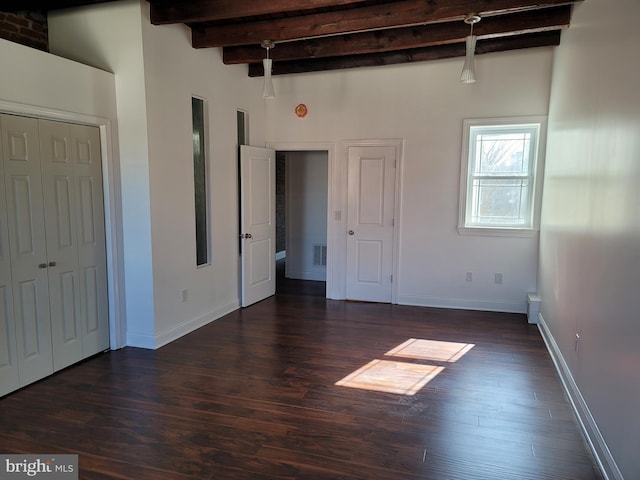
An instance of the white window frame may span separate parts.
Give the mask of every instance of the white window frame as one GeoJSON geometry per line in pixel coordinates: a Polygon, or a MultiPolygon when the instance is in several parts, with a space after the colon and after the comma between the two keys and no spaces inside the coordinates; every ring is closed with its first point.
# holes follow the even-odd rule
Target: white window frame
{"type": "Polygon", "coordinates": [[[463,135],[460,180],[460,192],[458,230],[460,234],[471,235],[527,237],[537,235],[539,228],[540,203],[542,188],[542,179],[544,160],[544,148],[546,144],[546,126],[547,118],[543,116],[488,118],[480,119],[464,119],[463,124],[463,135]],[[531,161],[531,169],[528,175],[530,186],[528,190],[528,211],[526,216],[527,220],[523,226],[492,224],[480,224],[471,222],[471,195],[474,161],[471,157],[473,152],[472,137],[472,127],[486,127],[489,132],[492,128],[499,131],[503,129],[518,131],[519,127],[526,130],[534,126],[537,131],[537,138],[532,142],[531,161]]]}

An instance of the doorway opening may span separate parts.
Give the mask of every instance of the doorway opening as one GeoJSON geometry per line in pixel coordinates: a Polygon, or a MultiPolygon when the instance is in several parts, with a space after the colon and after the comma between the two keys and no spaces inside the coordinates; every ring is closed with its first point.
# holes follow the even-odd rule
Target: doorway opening
{"type": "Polygon", "coordinates": [[[276,293],[281,294],[303,293],[307,295],[326,297],[327,271],[327,255],[328,167],[328,151],[321,150],[276,151],[276,293]]]}

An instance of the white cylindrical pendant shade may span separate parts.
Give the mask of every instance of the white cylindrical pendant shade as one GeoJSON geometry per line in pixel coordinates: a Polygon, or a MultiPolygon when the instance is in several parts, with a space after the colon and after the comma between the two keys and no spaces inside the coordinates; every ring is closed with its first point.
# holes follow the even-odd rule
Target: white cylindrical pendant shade
{"type": "Polygon", "coordinates": [[[272,81],[272,59],[266,58],[263,59],[264,77],[263,92],[262,94],[263,98],[274,98],[275,94],[272,81]]]}
{"type": "Polygon", "coordinates": [[[461,76],[460,81],[464,83],[472,83],[476,81],[475,76],[474,56],[477,37],[472,35],[466,37],[466,55],[464,64],[461,76]]]}

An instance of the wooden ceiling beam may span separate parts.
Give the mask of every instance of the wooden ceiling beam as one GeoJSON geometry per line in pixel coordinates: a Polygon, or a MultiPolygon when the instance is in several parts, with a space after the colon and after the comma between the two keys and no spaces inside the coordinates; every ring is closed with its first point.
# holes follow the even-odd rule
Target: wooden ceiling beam
{"type": "MultiPolygon", "coordinates": [[[[270,55],[274,62],[313,58],[332,57],[411,49],[460,42],[464,42],[465,37],[469,35],[470,27],[462,22],[450,22],[415,27],[391,29],[328,37],[303,41],[281,43],[271,50],[270,55]]],[[[569,27],[571,15],[571,6],[547,8],[535,11],[490,17],[483,20],[474,27],[474,34],[480,39],[519,35],[560,29],[569,27]]],[[[264,49],[259,46],[249,46],[227,47],[223,48],[223,60],[225,64],[232,64],[260,62],[265,55],[264,49]]]]}
{"type": "MultiPolygon", "coordinates": [[[[370,67],[435,60],[465,56],[465,45],[461,43],[456,43],[408,50],[330,58],[312,59],[273,63],[273,75],[279,75],[334,70],[361,67],[370,67]]],[[[491,38],[477,41],[476,54],[540,47],[555,46],[560,44],[561,30],[552,31],[512,37],[491,38]]],[[[249,64],[248,73],[250,77],[256,77],[263,76],[263,68],[261,63],[249,64]]]]}
{"type": "Polygon", "coordinates": [[[393,2],[366,6],[339,11],[333,11],[275,19],[268,19],[223,25],[191,24],[192,32],[192,47],[199,48],[253,44],[258,45],[265,39],[277,42],[357,32],[369,30],[451,21],[462,21],[466,15],[473,12],[483,17],[547,7],[572,4],[583,0],[401,0],[393,2]]]}
{"type": "Polygon", "coordinates": [[[307,11],[332,8],[343,8],[353,5],[371,3],[371,0],[271,0],[267,1],[211,0],[191,0],[187,1],[165,0],[149,0],[151,4],[151,23],[158,25],[163,24],[184,23],[229,20],[236,18],[261,16],[294,12],[298,14],[307,11]]]}

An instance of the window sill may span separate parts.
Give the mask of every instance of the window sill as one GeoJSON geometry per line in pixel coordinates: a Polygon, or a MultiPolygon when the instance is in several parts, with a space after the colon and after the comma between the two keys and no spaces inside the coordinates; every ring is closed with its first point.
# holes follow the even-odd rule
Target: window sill
{"type": "Polygon", "coordinates": [[[538,235],[538,229],[528,228],[518,228],[496,227],[463,227],[461,226],[457,228],[460,235],[490,236],[509,237],[521,237],[525,238],[530,237],[534,237],[538,235]]]}

